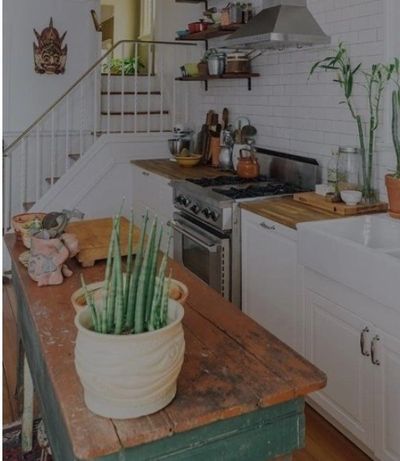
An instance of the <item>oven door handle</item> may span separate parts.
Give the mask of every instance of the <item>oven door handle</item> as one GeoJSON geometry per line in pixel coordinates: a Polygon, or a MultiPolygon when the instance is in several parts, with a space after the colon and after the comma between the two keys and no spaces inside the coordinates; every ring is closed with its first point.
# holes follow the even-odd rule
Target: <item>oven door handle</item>
{"type": "Polygon", "coordinates": [[[170,221],[169,223],[172,228],[183,235],[184,235],[195,242],[202,247],[206,249],[209,253],[214,253],[218,251],[218,245],[217,245],[213,243],[208,240],[207,241],[199,237],[197,233],[197,236],[196,236],[189,232],[183,227],[179,225],[176,221],[170,221]]]}

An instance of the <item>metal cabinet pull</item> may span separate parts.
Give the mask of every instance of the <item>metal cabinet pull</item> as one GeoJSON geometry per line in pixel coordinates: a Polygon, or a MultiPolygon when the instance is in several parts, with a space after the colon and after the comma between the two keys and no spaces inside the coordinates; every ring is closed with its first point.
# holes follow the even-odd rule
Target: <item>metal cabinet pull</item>
{"type": "Polygon", "coordinates": [[[380,339],[381,338],[377,335],[375,335],[371,343],[371,362],[375,365],[379,366],[380,364],[380,359],[379,361],[376,357],[376,351],[375,346],[376,348],[376,344],[380,339]]]}
{"type": "Polygon", "coordinates": [[[365,334],[370,332],[368,331],[370,331],[368,327],[365,327],[362,331],[360,335],[360,343],[361,355],[369,357],[370,355],[370,354],[368,350],[365,350],[365,334]]]}
{"type": "Polygon", "coordinates": [[[276,226],[274,225],[269,225],[264,222],[262,222],[261,221],[260,226],[267,230],[276,230],[276,226]]]}
{"type": "Polygon", "coordinates": [[[144,171],[142,171],[142,175],[146,176],[150,176],[150,174],[148,172],[144,171]]]}

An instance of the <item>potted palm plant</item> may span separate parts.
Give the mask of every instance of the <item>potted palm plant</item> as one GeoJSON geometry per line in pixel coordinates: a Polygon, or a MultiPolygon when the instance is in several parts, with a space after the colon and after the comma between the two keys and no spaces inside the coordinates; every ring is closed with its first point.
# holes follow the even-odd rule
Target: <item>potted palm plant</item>
{"type": "Polygon", "coordinates": [[[389,214],[393,217],[400,218],[400,132],[400,62],[399,58],[395,58],[394,62],[389,67],[389,74],[393,75],[393,80],[395,87],[391,93],[392,111],[392,122],[391,126],[392,130],[392,137],[396,158],[396,166],[394,174],[388,174],[384,177],[388,195],[389,207],[389,214]]]}
{"type": "Polygon", "coordinates": [[[182,305],[168,296],[171,276],[166,274],[168,250],[164,255],[158,268],[157,262],[162,233],[155,218],[145,245],[145,237],[148,218],[146,214],[144,221],[138,250],[134,262],[131,254],[133,222],[131,217],[128,245],[127,272],[123,273],[119,239],[120,229],[120,216],[115,217],[109,247],[104,282],[101,295],[94,297],[82,276],[82,286],[85,293],[87,307],[76,314],[75,323],[78,331],[75,350],[75,363],[77,372],[83,386],[85,403],[91,411],[101,416],[121,419],[143,416],[157,411],[169,404],[176,394],[177,380],[183,361],[185,345],[182,324],[184,312],[182,305]]]}
{"type": "Polygon", "coordinates": [[[334,82],[338,83],[342,89],[344,94],[344,100],[340,103],[346,103],[352,117],[356,123],[360,148],[362,168],[362,193],[364,202],[371,203],[377,201],[377,196],[373,183],[373,160],[375,151],[376,135],[380,120],[380,106],[383,93],[387,82],[390,78],[387,67],[380,63],[372,65],[368,72],[363,70],[361,63],[355,66],[352,65],[351,61],[346,48],[340,43],[334,55],[325,58],[315,63],[312,67],[310,73],[310,77],[318,68],[327,71],[333,71],[337,74],[334,82]],[[368,119],[365,120],[362,113],[356,110],[354,102],[354,96],[353,91],[356,83],[365,88],[368,106],[368,119]],[[356,82],[356,78],[360,72],[364,77],[364,82],[356,82]]]}

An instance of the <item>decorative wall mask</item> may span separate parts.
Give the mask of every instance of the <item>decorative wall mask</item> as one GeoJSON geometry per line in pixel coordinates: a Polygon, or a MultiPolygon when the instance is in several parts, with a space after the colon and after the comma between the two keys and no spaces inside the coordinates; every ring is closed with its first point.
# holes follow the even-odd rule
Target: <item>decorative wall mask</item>
{"type": "Polygon", "coordinates": [[[37,44],[33,42],[35,68],[35,72],[42,74],[63,74],[65,71],[65,67],[67,56],[67,44],[62,49],[62,44],[67,32],[66,32],[60,37],[59,33],[53,26],[53,19],[50,17],[50,22],[48,27],[44,28],[40,35],[34,28],[33,30],[37,40],[37,44]]]}

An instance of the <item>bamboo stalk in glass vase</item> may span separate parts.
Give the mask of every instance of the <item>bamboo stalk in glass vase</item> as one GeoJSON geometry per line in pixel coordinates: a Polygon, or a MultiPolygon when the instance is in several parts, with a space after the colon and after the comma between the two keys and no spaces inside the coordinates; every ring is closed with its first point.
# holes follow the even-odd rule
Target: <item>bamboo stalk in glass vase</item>
{"type": "Polygon", "coordinates": [[[385,177],[385,182],[387,190],[389,205],[389,214],[393,217],[400,218],[400,62],[399,58],[395,58],[393,63],[390,64],[388,68],[388,72],[392,77],[392,81],[396,87],[392,90],[391,97],[392,121],[391,125],[392,133],[392,138],[396,159],[396,163],[395,172],[392,174],[387,174],[385,177]]]}
{"type": "Polygon", "coordinates": [[[390,77],[389,69],[381,63],[373,64],[369,71],[363,71],[361,62],[354,66],[351,62],[348,52],[343,43],[340,43],[332,56],[328,56],[314,64],[310,71],[310,76],[317,70],[332,71],[336,73],[336,77],[333,81],[338,84],[343,91],[344,95],[344,100],[340,101],[341,104],[346,104],[352,117],[356,123],[359,142],[362,167],[362,187],[363,201],[366,203],[373,203],[377,201],[377,192],[374,186],[373,167],[376,144],[376,135],[380,120],[380,106],[384,89],[390,77]],[[357,110],[354,101],[354,89],[356,85],[361,86],[366,93],[368,110],[367,114],[357,110]],[[356,80],[360,75],[364,76],[362,80],[356,80]]]}

